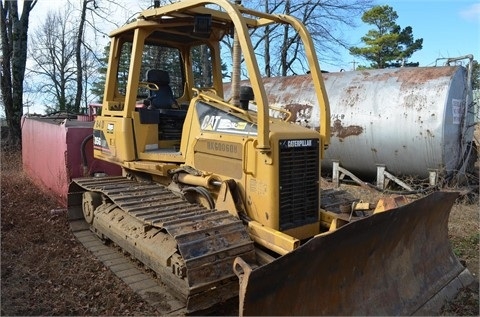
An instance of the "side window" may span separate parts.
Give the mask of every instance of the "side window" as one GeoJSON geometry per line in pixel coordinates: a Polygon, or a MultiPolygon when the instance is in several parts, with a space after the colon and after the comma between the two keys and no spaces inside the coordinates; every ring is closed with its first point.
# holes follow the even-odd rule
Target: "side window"
{"type": "Polygon", "coordinates": [[[198,46],[192,47],[190,51],[192,63],[194,80],[194,87],[199,88],[207,88],[213,86],[212,61],[211,51],[209,47],[203,44],[198,46]]]}
{"type": "Polygon", "coordinates": [[[184,80],[183,63],[180,52],[178,49],[170,47],[154,45],[145,45],[143,53],[141,70],[140,75],[141,76],[140,81],[146,81],[146,72],[150,69],[156,69],[168,72],[170,81],[169,85],[172,89],[174,97],[178,98],[184,95],[184,80]]]}
{"type": "Polygon", "coordinates": [[[121,53],[118,67],[117,78],[117,90],[119,94],[125,96],[126,92],[130,62],[131,58],[132,42],[123,42],[121,49],[121,53]]]}

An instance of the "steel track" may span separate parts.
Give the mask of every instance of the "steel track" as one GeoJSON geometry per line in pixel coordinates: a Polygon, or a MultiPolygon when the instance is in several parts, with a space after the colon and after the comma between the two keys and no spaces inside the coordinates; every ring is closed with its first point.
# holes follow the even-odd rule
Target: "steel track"
{"type": "Polygon", "coordinates": [[[84,246],[88,250],[116,275],[120,278],[133,290],[139,295],[148,303],[157,310],[158,314],[162,316],[169,315],[182,316],[186,314],[186,305],[170,293],[166,285],[156,278],[141,268],[128,257],[117,249],[102,242],[90,229],[88,224],[82,220],[75,220],[70,222],[71,229],[74,235],[84,246]]]}
{"type": "MultiPolygon", "coordinates": [[[[69,201],[69,218],[74,219],[83,218],[81,210],[85,202],[83,192],[103,194],[101,206],[95,206],[95,215],[91,228],[100,237],[112,241],[154,271],[168,287],[169,291],[177,297],[177,302],[167,297],[161,304],[166,307],[165,314],[203,311],[236,297],[238,293],[238,280],[232,271],[232,262],[238,256],[254,262],[254,246],[242,222],[225,211],[209,210],[201,206],[191,204],[175,195],[164,186],[150,183],[141,183],[122,177],[109,177],[75,179],[70,188],[69,201]]],[[[154,284],[150,281],[145,285],[153,287],[161,287],[159,283],[154,284]]],[[[146,288],[142,288],[139,293],[145,299],[146,288]]],[[[86,235],[87,227],[80,231],[73,231],[86,235]]],[[[158,289],[159,294],[165,294],[165,284],[163,289],[158,289]]]]}

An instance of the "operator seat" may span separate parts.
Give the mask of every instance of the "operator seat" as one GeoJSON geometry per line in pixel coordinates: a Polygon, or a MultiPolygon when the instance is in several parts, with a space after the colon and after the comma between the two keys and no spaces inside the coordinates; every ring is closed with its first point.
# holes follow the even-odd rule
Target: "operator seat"
{"type": "Polygon", "coordinates": [[[163,70],[155,69],[151,69],[146,72],[147,82],[153,83],[157,85],[159,89],[157,90],[149,90],[149,99],[151,103],[151,107],[154,109],[171,109],[176,103],[172,90],[170,86],[170,80],[168,72],[163,70]]]}

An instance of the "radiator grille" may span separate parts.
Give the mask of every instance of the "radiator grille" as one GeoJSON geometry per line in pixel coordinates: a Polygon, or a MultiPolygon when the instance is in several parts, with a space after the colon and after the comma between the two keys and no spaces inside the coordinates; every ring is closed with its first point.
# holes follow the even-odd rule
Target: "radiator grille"
{"type": "Polygon", "coordinates": [[[280,215],[280,231],[316,222],[318,221],[319,169],[319,141],[316,139],[305,139],[303,140],[280,140],[279,143],[280,152],[279,157],[279,171],[280,193],[279,197],[280,215]]]}

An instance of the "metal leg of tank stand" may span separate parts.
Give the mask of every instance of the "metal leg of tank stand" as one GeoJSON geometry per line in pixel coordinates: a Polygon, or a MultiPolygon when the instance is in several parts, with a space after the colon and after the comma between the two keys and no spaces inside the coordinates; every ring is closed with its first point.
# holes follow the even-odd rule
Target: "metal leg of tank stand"
{"type": "Polygon", "coordinates": [[[339,161],[337,160],[333,160],[332,163],[332,181],[336,188],[337,187],[338,189],[339,185],[339,178],[340,174],[339,167],[339,161]]]}
{"type": "Polygon", "coordinates": [[[429,185],[432,186],[436,186],[438,181],[438,170],[429,169],[429,185]]]}
{"type": "Polygon", "coordinates": [[[333,176],[332,177],[332,181],[336,187],[339,187],[339,183],[341,179],[342,179],[346,176],[350,177],[352,180],[358,184],[363,187],[368,188],[368,185],[352,173],[346,169],[340,166],[338,160],[333,160],[332,163],[333,163],[332,172],[333,176]]]}
{"type": "Polygon", "coordinates": [[[377,164],[377,179],[376,184],[377,188],[381,189],[383,190],[386,185],[385,182],[384,171],[385,173],[385,165],[379,164],[377,164]]]}
{"type": "Polygon", "coordinates": [[[386,169],[385,165],[381,164],[377,164],[377,187],[381,189],[385,189],[386,185],[388,184],[388,180],[391,180],[403,188],[409,191],[413,191],[413,188],[412,188],[398,178],[396,177],[392,174],[386,171],[386,169]]]}

